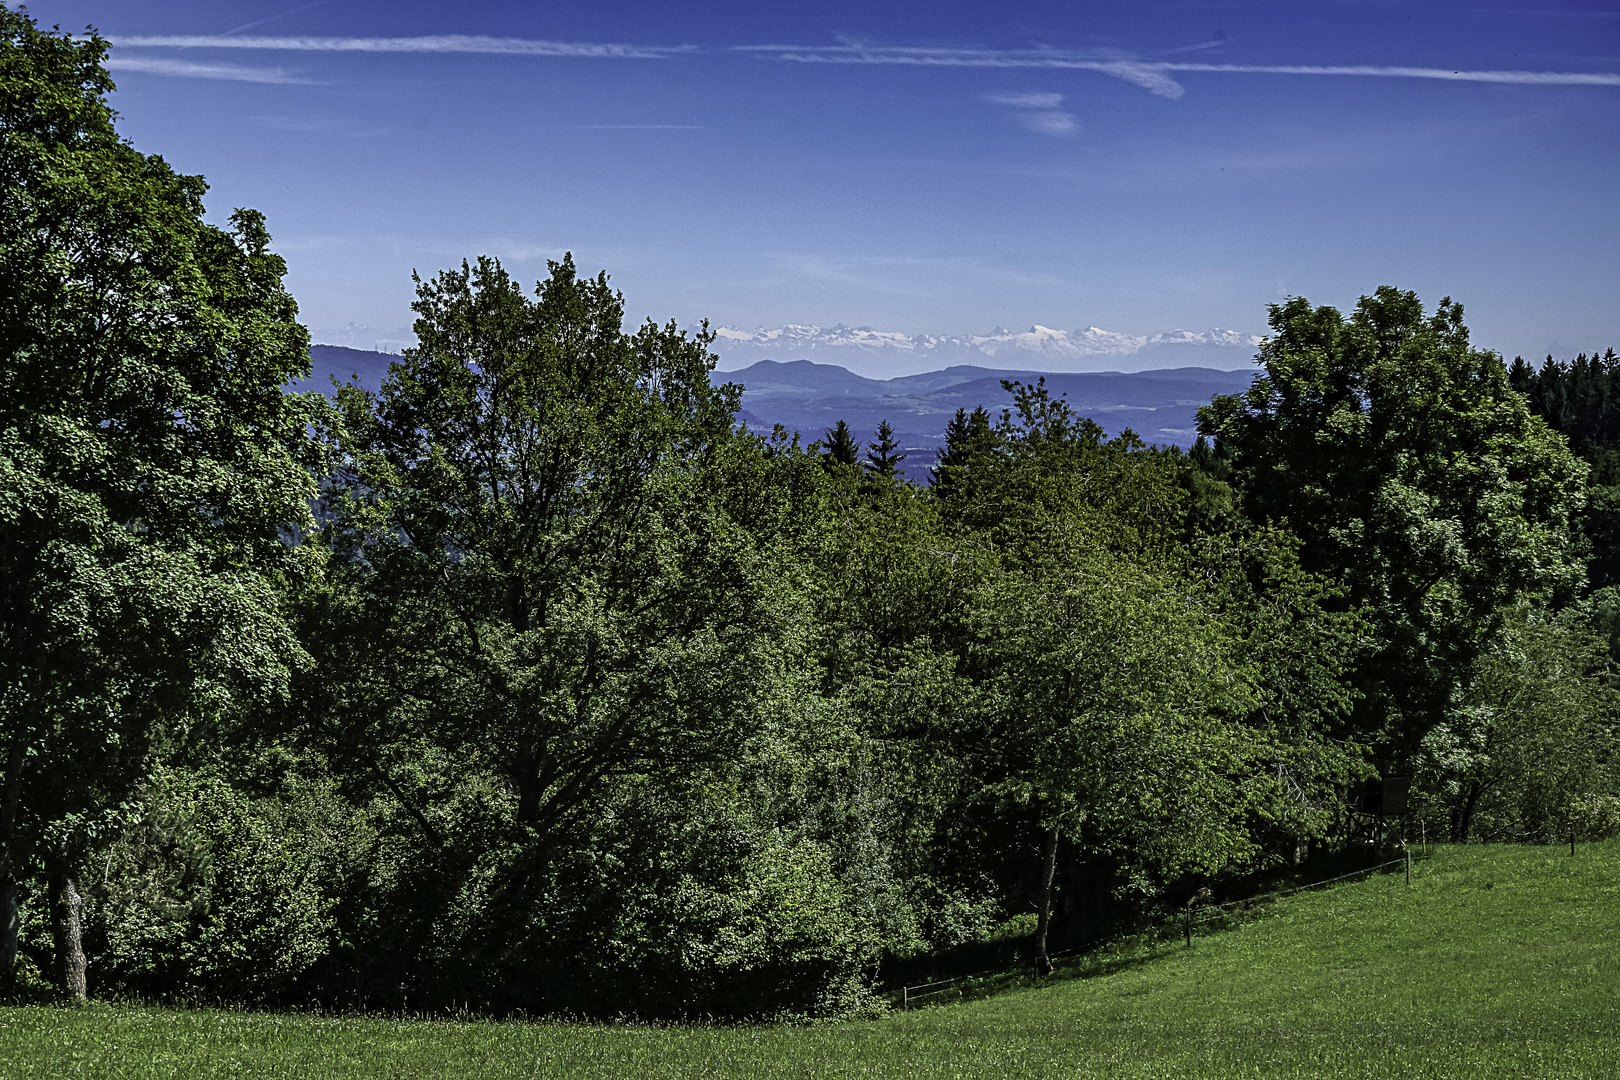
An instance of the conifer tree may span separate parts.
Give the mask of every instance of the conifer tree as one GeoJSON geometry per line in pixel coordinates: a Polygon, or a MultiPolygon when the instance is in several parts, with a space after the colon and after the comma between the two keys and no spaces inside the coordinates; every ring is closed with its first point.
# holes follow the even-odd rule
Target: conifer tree
{"type": "Polygon", "coordinates": [[[856,467],[858,462],[859,446],[846,422],[840,419],[835,426],[827,431],[822,458],[824,466],[830,470],[838,466],[856,467]]]}
{"type": "Polygon", "coordinates": [[[867,479],[891,483],[898,479],[898,466],[908,455],[899,452],[900,448],[891,424],[884,418],[877,428],[877,440],[869,444],[865,467],[867,479]]]}
{"type": "Polygon", "coordinates": [[[930,471],[932,488],[942,494],[969,464],[973,456],[989,448],[993,439],[989,414],[981,405],[970,412],[959,407],[945,431],[946,446],[937,452],[937,463],[930,471]]]}
{"type": "Polygon", "coordinates": [[[1539,369],[1517,356],[1508,371],[1509,384],[1529,399],[1530,410],[1567,438],[1571,449],[1591,466],[1587,492],[1587,506],[1580,523],[1590,545],[1588,560],[1589,585],[1593,590],[1620,586],[1620,358],[1611,347],[1604,353],[1579,354],[1573,361],[1559,361],[1549,355],[1539,369]]]}

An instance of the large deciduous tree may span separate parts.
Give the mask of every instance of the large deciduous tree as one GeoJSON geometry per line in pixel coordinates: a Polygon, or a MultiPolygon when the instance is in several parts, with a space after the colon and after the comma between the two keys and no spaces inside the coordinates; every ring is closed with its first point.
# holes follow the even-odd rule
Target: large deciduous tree
{"type": "MultiPolygon", "coordinates": [[[[375,396],[349,386],[340,391],[338,498],[330,536],[354,598],[349,637],[329,633],[321,647],[367,682],[315,719],[346,747],[404,747],[407,760],[432,754],[490,782],[486,836],[458,835],[462,867],[485,847],[500,866],[490,905],[521,923],[536,878],[590,826],[616,784],[673,784],[735,751],[747,722],[755,666],[776,639],[764,540],[782,530],[771,509],[770,455],[759,440],[732,428],[739,388],[710,386],[708,339],[648,323],[631,334],[622,330],[623,301],[603,276],[582,279],[565,257],[530,299],[494,259],[481,259],[418,284],[417,338],[375,396]]],[[[515,947],[524,932],[509,927],[486,933],[495,951],[515,947]]],[[[387,763],[365,750],[367,772],[389,778],[387,763]]],[[[418,819],[436,842],[438,828],[419,810],[418,819]]],[[[390,777],[395,794],[408,803],[412,794],[390,777]]]]}
{"type": "Polygon", "coordinates": [[[18,907],[41,867],[48,882],[58,983],[71,996],[87,993],[75,867],[84,842],[111,823],[165,731],[245,695],[274,695],[302,655],[279,614],[277,577],[300,573],[301,557],[283,539],[285,528],[306,522],[313,485],[298,448],[307,445],[304,399],[283,395],[284,382],[309,370],[307,341],[260,215],[238,210],[227,232],[203,221],[205,183],[123,143],[114,128],[104,41],[43,32],[21,11],[0,10],[0,740],[0,972],[11,973],[18,949],[18,907]]]}
{"type": "Polygon", "coordinates": [[[1262,371],[1244,394],[1218,397],[1199,413],[1199,428],[1229,458],[1248,513],[1254,520],[1283,522],[1302,540],[1301,560],[1306,569],[1340,579],[1348,586],[1347,602],[1367,609],[1379,640],[1358,672],[1360,730],[1381,737],[1383,765],[1404,768],[1426,732],[1444,718],[1475,657],[1496,631],[1500,611],[1515,601],[1568,598],[1582,582],[1581,555],[1570,525],[1581,507],[1585,467],[1512,389],[1499,355],[1471,346],[1461,306],[1446,298],[1430,316],[1414,294],[1385,286],[1361,300],[1349,316],[1296,297],[1271,308],[1271,333],[1257,359],[1262,371]]]}

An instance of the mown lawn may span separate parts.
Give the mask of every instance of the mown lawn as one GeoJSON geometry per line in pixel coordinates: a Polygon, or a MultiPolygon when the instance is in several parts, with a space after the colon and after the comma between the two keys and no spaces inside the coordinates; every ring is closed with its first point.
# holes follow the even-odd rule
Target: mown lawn
{"type": "Polygon", "coordinates": [[[1194,945],[1139,945],[1092,961],[1092,974],[862,1022],[811,1026],[655,1028],[308,1017],[102,1005],[77,1010],[35,1007],[0,1010],[0,1077],[412,1077],[469,1080],[515,1077],[1128,1077],[1620,1077],[1620,841],[1568,848],[1443,848],[1418,865],[1411,890],[1397,874],[1291,898],[1254,922],[1196,939],[1194,945]]]}

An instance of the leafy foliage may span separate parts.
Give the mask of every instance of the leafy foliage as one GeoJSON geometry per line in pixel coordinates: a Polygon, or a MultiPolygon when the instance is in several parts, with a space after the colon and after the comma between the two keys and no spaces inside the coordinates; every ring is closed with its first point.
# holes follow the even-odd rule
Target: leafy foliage
{"type": "Polygon", "coordinates": [[[1609,669],[1606,645],[1589,630],[1576,609],[1555,617],[1522,608],[1510,612],[1500,635],[1478,659],[1461,700],[1445,721],[1429,732],[1423,743],[1419,781],[1454,843],[1472,840],[1548,843],[1569,837],[1578,818],[1595,816],[1576,807],[1597,792],[1614,791],[1615,782],[1617,699],[1605,676],[1609,669]]]}
{"type": "MultiPolygon", "coordinates": [[[[235,700],[267,700],[285,692],[290,672],[306,659],[281,616],[279,584],[308,572],[311,553],[287,547],[282,532],[309,522],[308,403],[280,387],[309,369],[306,338],[260,215],[237,210],[227,232],[203,222],[204,183],[119,140],[106,99],[105,42],[41,32],[21,10],[0,11],[0,289],[7,299],[0,313],[0,717],[5,743],[5,811],[0,824],[0,904],[7,926],[0,964],[9,973],[14,954],[19,880],[38,859],[51,864],[55,897],[74,897],[72,864],[149,769],[149,758],[170,732],[235,700]]],[[[66,902],[58,922],[59,952],[76,950],[77,903],[66,902]]],[[[67,961],[59,973],[64,989],[83,994],[83,967],[67,961]]]]}
{"type": "Polygon", "coordinates": [[[1509,369],[1509,383],[1528,398],[1532,410],[1568,439],[1572,449],[1592,466],[1582,524],[1591,549],[1588,561],[1590,587],[1600,589],[1620,584],[1620,359],[1612,348],[1601,355],[1580,353],[1572,362],[1557,361],[1550,355],[1538,370],[1517,357],[1509,369]]]}
{"type": "Polygon", "coordinates": [[[1216,453],[1227,457],[1251,519],[1284,523],[1300,540],[1303,567],[1345,582],[1351,603],[1365,605],[1379,636],[1379,649],[1358,672],[1358,729],[1387,741],[1387,757],[1404,761],[1451,706],[1453,690],[1496,629],[1499,611],[1516,602],[1567,602],[1583,581],[1582,565],[1571,526],[1582,505],[1582,465],[1512,389],[1497,355],[1471,347],[1460,306],[1446,299],[1427,317],[1414,294],[1383,287],[1360,302],[1350,318],[1297,297],[1271,308],[1272,333],[1257,359],[1263,369],[1246,395],[1219,398],[1200,412],[1200,433],[1216,439],[1216,453]]]}
{"type": "Polygon", "coordinates": [[[334,910],[365,844],[331,787],[297,783],[267,799],[250,799],[214,775],[164,770],[145,788],[140,820],[104,847],[101,881],[90,885],[90,933],[99,940],[97,978],[100,990],[181,995],[193,998],[259,1001],[274,1000],[331,951],[338,935],[334,910]]]}

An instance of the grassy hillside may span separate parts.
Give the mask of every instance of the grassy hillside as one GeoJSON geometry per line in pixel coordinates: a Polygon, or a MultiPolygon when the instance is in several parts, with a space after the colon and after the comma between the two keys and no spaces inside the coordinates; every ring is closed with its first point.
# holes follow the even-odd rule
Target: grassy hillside
{"type": "Polygon", "coordinates": [[[1181,943],[1133,946],[1089,961],[1089,972],[968,1002],[942,1004],[869,1022],[793,1027],[659,1029],[303,1017],[97,1005],[81,1010],[23,1008],[0,1011],[0,1076],[9,1077],[528,1077],[1187,1077],[1609,1077],[1620,1075],[1620,841],[1580,848],[1443,848],[1419,864],[1410,891],[1398,874],[1296,897],[1247,925],[1181,943]]]}

